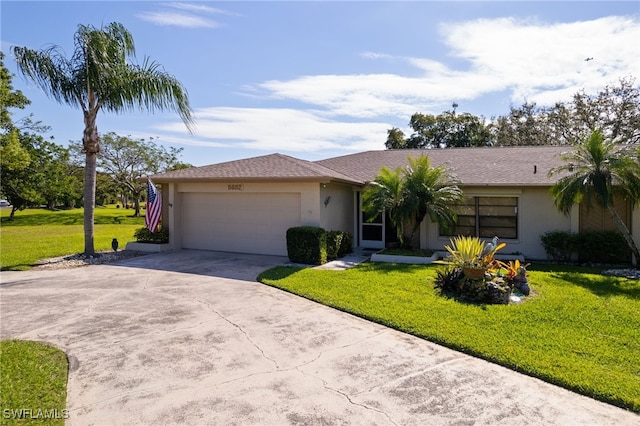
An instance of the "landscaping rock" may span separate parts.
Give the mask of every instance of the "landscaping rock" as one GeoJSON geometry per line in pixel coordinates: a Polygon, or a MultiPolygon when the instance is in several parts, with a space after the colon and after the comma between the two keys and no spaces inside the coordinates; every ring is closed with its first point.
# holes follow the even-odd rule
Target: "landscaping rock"
{"type": "Polygon", "coordinates": [[[629,279],[640,280],[640,269],[611,269],[609,270],[602,271],[602,275],[624,277],[629,279]]]}
{"type": "Polygon", "coordinates": [[[508,289],[493,282],[487,282],[486,287],[486,299],[487,303],[496,304],[508,304],[510,299],[510,292],[508,289]]]}
{"type": "Polygon", "coordinates": [[[86,256],[83,254],[76,254],[45,259],[38,261],[34,266],[33,264],[34,269],[63,269],[90,265],[110,263],[118,261],[123,259],[145,255],[143,253],[128,251],[119,251],[117,252],[99,252],[92,256],[86,256]]]}

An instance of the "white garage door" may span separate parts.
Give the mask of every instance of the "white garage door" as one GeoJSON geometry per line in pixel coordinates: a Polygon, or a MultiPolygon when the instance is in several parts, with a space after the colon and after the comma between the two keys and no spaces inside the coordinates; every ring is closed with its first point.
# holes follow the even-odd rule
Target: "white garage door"
{"type": "Polygon", "coordinates": [[[286,242],[286,232],[288,228],[301,225],[301,210],[300,194],[290,193],[238,193],[222,194],[182,193],[183,207],[182,215],[183,243],[184,248],[235,252],[280,255],[287,255],[286,242]]]}

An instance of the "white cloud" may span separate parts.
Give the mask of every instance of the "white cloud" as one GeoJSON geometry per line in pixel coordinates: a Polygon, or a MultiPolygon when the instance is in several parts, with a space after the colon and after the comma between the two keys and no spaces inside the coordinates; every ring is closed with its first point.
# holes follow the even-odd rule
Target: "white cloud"
{"type": "MultiPolygon", "coordinates": [[[[385,141],[379,135],[386,135],[386,130],[393,126],[383,122],[345,122],[326,119],[312,111],[304,111],[284,108],[276,109],[216,107],[202,109],[195,112],[197,123],[194,137],[173,137],[163,132],[161,140],[187,145],[241,148],[270,151],[311,152],[329,150],[339,150],[349,152],[360,150],[381,149],[385,141]]],[[[157,126],[158,131],[184,133],[184,126],[180,121],[157,126]]]]}
{"type": "MultiPolygon", "coordinates": [[[[445,63],[430,58],[392,56],[383,53],[365,52],[360,55],[367,59],[401,61],[414,68],[410,76],[389,73],[333,75],[309,75],[285,81],[271,80],[245,88],[245,94],[254,98],[266,98],[299,102],[307,106],[300,109],[282,108],[205,108],[196,112],[197,124],[196,135],[192,138],[175,139],[176,143],[205,146],[244,148],[253,150],[303,152],[332,151],[349,152],[383,148],[387,130],[399,122],[406,123],[414,112],[438,113],[450,107],[452,101],[472,100],[496,93],[507,93],[512,104],[518,105],[527,100],[546,106],[569,98],[581,89],[592,94],[623,77],[632,76],[640,77],[640,26],[637,19],[625,17],[609,17],[589,21],[558,24],[547,24],[508,18],[442,24],[439,29],[451,57],[464,59],[466,67],[455,69],[445,63]]],[[[165,124],[159,130],[184,133],[183,123],[165,124]]]]}
{"type": "Polygon", "coordinates": [[[175,26],[191,28],[213,28],[221,26],[216,21],[203,17],[202,14],[214,14],[232,16],[238,16],[235,13],[221,9],[215,8],[202,4],[195,4],[187,3],[173,2],[162,4],[166,9],[155,11],[150,11],[142,13],[136,16],[142,19],[159,25],[168,26],[175,26]]]}
{"type": "Polygon", "coordinates": [[[362,52],[360,55],[361,57],[369,59],[391,59],[395,58],[392,55],[375,52],[362,52]]]}
{"type": "Polygon", "coordinates": [[[442,24],[440,30],[453,55],[469,61],[471,66],[467,73],[501,82],[502,88],[511,90],[513,102],[521,102],[526,99],[547,103],[564,100],[582,88],[589,92],[594,92],[622,77],[640,74],[640,26],[636,18],[611,16],[589,21],[553,24],[543,24],[521,21],[510,18],[488,20],[482,19],[461,24],[442,24]],[[588,62],[585,58],[594,58],[588,62]]]}
{"type": "Polygon", "coordinates": [[[229,11],[223,9],[215,8],[202,4],[181,3],[175,2],[177,3],[169,3],[168,6],[173,8],[195,12],[226,15],[229,16],[239,16],[237,13],[229,11]]]}
{"type": "Polygon", "coordinates": [[[219,26],[216,22],[208,19],[193,15],[169,11],[158,11],[156,12],[147,12],[139,14],[138,17],[142,19],[158,25],[169,26],[175,26],[191,28],[214,28],[219,26]]]}
{"type": "Polygon", "coordinates": [[[470,66],[464,70],[455,70],[441,62],[429,58],[397,57],[375,52],[365,52],[360,55],[371,60],[388,59],[402,60],[420,71],[420,75],[412,77],[394,74],[310,75],[286,81],[273,80],[262,83],[252,89],[262,89],[265,96],[299,101],[323,109],[327,116],[373,117],[394,116],[405,119],[415,111],[437,113],[448,107],[453,100],[472,100],[484,95],[507,90],[514,104],[530,99],[544,105],[567,99],[582,88],[591,94],[623,77],[640,74],[640,26],[636,20],[626,17],[608,17],[590,21],[560,24],[541,24],[507,18],[442,24],[440,30],[452,56],[466,60],[470,66]],[[588,57],[593,57],[593,61],[584,61],[588,57]]]}

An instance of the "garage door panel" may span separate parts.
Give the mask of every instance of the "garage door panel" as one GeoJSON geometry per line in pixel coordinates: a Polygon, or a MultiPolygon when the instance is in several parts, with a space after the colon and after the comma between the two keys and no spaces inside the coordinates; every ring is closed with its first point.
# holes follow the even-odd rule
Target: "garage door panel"
{"type": "Polygon", "coordinates": [[[182,222],[184,248],[281,255],[286,255],[286,232],[289,227],[301,225],[300,206],[300,193],[234,193],[230,194],[186,193],[182,196],[183,202],[182,222]]]}

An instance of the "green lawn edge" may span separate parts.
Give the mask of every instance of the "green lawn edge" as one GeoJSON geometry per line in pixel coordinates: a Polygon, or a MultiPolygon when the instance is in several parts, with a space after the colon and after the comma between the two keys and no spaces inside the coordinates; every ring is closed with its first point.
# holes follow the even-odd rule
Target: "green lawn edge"
{"type": "MultiPolygon", "coordinates": [[[[4,208],[0,210],[0,270],[28,270],[41,259],[82,253],[84,249],[83,209],[74,209],[53,211],[44,209],[27,209],[15,213],[14,221],[9,219],[10,209],[4,208]]],[[[113,238],[118,239],[121,250],[126,247],[127,242],[135,241],[134,231],[144,226],[144,217],[133,217],[134,210],[118,208],[113,205],[95,208],[94,245],[96,252],[110,251],[113,238]]]]}
{"type": "Polygon", "coordinates": [[[327,271],[287,266],[279,266],[263,272],[258,278],[259,282],[357,316],[491,362],[610,404],[640,413],[640,367],[637,362],[640,357],[640,282],[594,274],[592,270],[567,267],[544,266],[542,270],[529,273],[536,294],[520,305],[479,305],[465,304],[439,295],[432,282],[437,267],[378,263],[361,265],[347,271],[327,271]],[[416,317],[416,304],[424,303],[426,309],[437,310],[443,318],[433,317],[431,321],[416,317]],[[403,285],[395,291],[391,288],[398,283],[411,281],[406,275],[417,275],[418,283],[403,285]],[[521,330],[537,326],[536,332],[529,335],[521,330]],[[590,337],[589,326],[597,330],[590,337]],[[509,338],[500,335],[501,327],[509,338]],[[485,339],[476,339],[483,331],[485,339]],[[380,277],[382,282],[373,282],[380,277]],[[575,325],[587,321],[583,326],[575,325]]]}
{"type": "Polygon", "coordinates": [[[68,361],[65,353],[59,349],[46,343],[34,341],[16,340],[1,340],[0,345],[0,382],[1,408],[0,424],[9,426],[30,423],[44,423],[54,425],[64,425],[64,421],[68,414],[66,403],[68,371],[68,361]]]}

